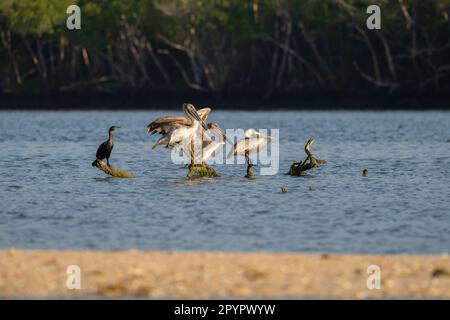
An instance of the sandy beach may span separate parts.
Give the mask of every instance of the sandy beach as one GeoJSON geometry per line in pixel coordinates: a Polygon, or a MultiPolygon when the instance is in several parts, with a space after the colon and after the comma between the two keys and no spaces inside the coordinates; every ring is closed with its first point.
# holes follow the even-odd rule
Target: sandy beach
{"type": "Polygon", "coordinates": [[[225,253],[126,251],[107,252],[93,251],[41,251],[8,249],[0,251],[0,297],[7,298],[27,297],[34,298],[69,297],[88,298],[250,298],[382,298],[450,298],[450,260],[448,254],[429,256],[397,255],[345,255],[323,254],[265,253],[225,253]],[[367,267],[374,264],[381,268],[381,289],[367,289],[367,267]],[[67,289],[67,268],[71,265],[79,266],[81,273],[81,289],[67,289]]]}

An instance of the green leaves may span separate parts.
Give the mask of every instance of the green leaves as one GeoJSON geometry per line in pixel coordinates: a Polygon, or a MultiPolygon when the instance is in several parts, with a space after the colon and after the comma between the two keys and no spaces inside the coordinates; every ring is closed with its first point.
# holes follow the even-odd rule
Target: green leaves
{"type": "Polygon", "coordinates": [[[0,3],[0,15],[6,20],[10,27],[11,31],[21,34],[34,34],[41,35],[45,33],[52,34],[58,26],[63,27],[65,26],[65,20],[67,16],[66,9],[69,5],[76,4],[77,1],[71,0],[19,0],[2,0],[0,3]]]}

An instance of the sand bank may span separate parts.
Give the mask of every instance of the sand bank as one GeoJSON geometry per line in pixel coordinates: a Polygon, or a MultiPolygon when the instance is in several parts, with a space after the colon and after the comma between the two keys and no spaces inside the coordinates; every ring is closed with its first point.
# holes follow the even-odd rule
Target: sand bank
{"type": "Polygon", "coordinates": [[[6,298],[23,297],[86,297],[193,298],[256,298],[303,297],[346,298],[450,298],[450,259],[448,254],[428,256],[404,255],[351,255],[276,253],[220,253],[186,252],[120,251],[111,252],[89,251],[41,251],[8,249],[0,251],[0,297],[6,298]],[[70,264],[80,266],[81,276],[81,289],[68,290],[66,283],[68,278],[67,269],[70,264]],[[371,265],[380,266],[381,276],[381,289],[369,290],[367,286],[367,268],[371,265]]]}

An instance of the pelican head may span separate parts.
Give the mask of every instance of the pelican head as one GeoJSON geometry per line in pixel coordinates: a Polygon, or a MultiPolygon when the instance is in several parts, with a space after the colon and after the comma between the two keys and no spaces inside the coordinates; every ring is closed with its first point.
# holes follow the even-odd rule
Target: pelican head
{"type": "Polygon", "coordinates": [[[208,129],[217,129],[221,130],[221,129],[217,122],[212,122],[207,124],[208,129]]]}
{"type": "Polygon", "coordinates": [[[192,104],[188,103],[184,103],[183,106],[183,110],[188,118],[194,121],[199,121],[202,125],[205,130],[208,130],[208,128],[198,113],[196,109],[192,104]]]}
{"type": "Polygon", "coordinates": [[[245,138],[252,138],[256,137],[261,134],[260,133],[251,128],[245,131],[245,138]]]}
{"type": "Polygon", "coordinates": [[[227,137],[225,133],[220,127],[217,122],[212,122],[207,124],[208,129],[216,130],[219,131],[222,137],[223,141],[224,141],[230,144],[233,144],[227,137]]]}
{"type": "Polygon", "coordinates": [[[263,133],[258,132],[251,128],[245,131],[245,138],[249,139],[252,138],[259,138],[272,139],[272,137],[267,135],[261,134],[263,133]]]}

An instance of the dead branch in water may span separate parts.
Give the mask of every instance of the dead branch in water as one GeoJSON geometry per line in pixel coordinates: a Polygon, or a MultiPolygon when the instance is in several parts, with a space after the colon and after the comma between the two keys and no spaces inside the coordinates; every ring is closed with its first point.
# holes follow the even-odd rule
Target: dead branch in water
{"type": "Polygon", "coordinates": [[[305,146],[305,153],[307,154],[307,158],[302,162],[303,161],[297,162],[292,164],[289,170],[288,174],[292,176],[299,176],[304,175],[304,171],[310,170],[314,168],[318,168],[323,165],[327,163],[327,162],[328,161],[319,159],[311,153],[311,146],[315,143],[315,139],[311,138],[307,142],[305,146]]]}
{"type": "Polygon", "coordinates": [[[112,167],[102,161],[97,159],[94,164],[98,168],[105,173],[111,176],[119,178],[135,178],[134,174],[131,173],[121,169],[112,167]]]}

